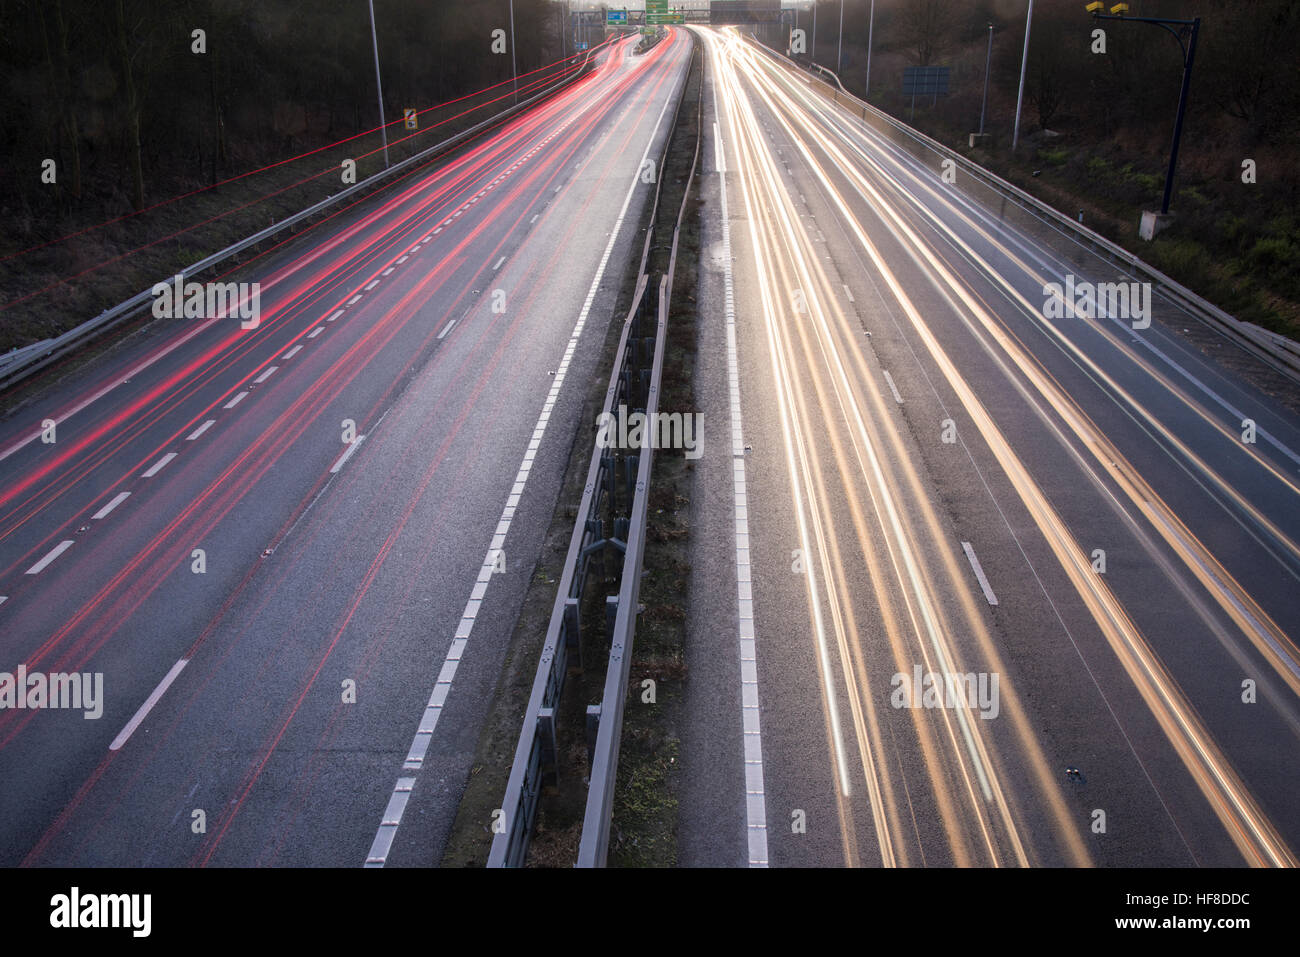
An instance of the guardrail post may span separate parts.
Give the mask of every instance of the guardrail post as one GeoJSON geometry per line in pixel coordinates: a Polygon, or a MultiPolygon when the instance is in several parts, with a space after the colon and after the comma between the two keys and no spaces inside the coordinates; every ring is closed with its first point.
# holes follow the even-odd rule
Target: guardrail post
{"type": "Polygon", "coordinates": [[[554,709],[549,707],[542,707],[537,710],[537,732],[541,750],[540,775],[541,787],[552,790],[558,787],[558,772],[557,759],[558,751],[555,722],[554,709]]]}
{"type": "Polygon", "coordinates": [[[614,629],[617,616],[618,606],[618,595],[609,595],[606,600],[606,645],[614,634],[614,629]]]}
{"type": "Polygon", "coordinates": [[[594,762],[594,755],[599,729],[601,713],[601,705],[588,705],[586,712],[585,735],[588,757],[588,767],[590,768],[594,762]]]}
{"type": "Polygon", "coordinates": [[[579,669],[585,667],[580,619],[578,612],[578,600],[573,597],[566,597],[564,605],[564,613],[565,642],[570,650],[575,650],[579,669]]]}

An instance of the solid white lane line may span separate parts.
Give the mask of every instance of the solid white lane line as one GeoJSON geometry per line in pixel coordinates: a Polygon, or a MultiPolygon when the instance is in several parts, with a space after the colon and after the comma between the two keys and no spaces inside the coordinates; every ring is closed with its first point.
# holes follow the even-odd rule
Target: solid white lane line
{"type": "Polygon", "coordinates": [[[256,379],[254,380],[254,384],[260,384],[272,375],[279,368],[276,366],[270,366],[256,379]]]}
{"type": "MultiPolygon", "coordinates": [[[[765,781],[762,748],[755,623],[753,618],[751,549],[737,537],[735,551],[742,718],[742,738],[745,767],[747,855],[749,867],[767,867],[769,862],[766,823],[765,781]]],[[[734,287],[726,184],[721,175],[725,162],[725,148],[715,121],[715,163],[719,168],[719,185],[722,231],[724,286],[724,307],[732,432],[733,504],[736,528],[748,530],[747,520],[748,504],[739,380],[734,287]]],[[[719,115],[716,82],[713,92],[715,116],[719,115]]]]}
{"type": "Polygon", "coordinates": [[[897,389],[894,381],[888,370],[883,370],[884,376],[897,403],[902,404],[903,400],[897,389]]]}
{"type": "Polygon", "coordinates": [[[215,420],[209,419],[197,428],[187,437],[187,441],[192,441],[197,439],[208,430],[211,426],[215,424],[215,420]]]}
{"type": "Polygon", "coordinates": [[[150,469],[143,473],[141,477],[146,478],[151,478],[159,472],[178,455],[174,452],[169,452],[157,461],[150,469]]]}
{"type": "Polygon", "coordinates": [[[969,542],[962,541],[961,545],[964,550],[989,605],[994,606],[998,605],[998,600],[993,592],[977,557],[969,542]]]}
{"type": "Polygon", "coordinates": [[[364,440],[366,436],[361,434],[348,447],[342,454],[330,470],[331,475],[337,472],[342,468],[364,440]]]}
{"type": "MultiPolygon", "coordinates": [[[[544,432],[591,309],[625,220],[633,196],[640,182],[640,172],[656,139],[670,102],[666,100],[651,133],[608,240],[535,427],[534,436],[539,439],[544,432]]],[[[482,599],[472,597],[473,588],[419,725],[401,770],[409,772],[421,770],[437,724],[452,685],[452,681],[475,622],[482,599]]],[[[481,567],[489,570],[495,566],[530,472],[535,452],[529,452],[523,460],[481,567]]],[[[401,822],[400,809],[394,820],[385,819],[377,829],[364,865],[369,868],[384,867],[401,822]]],[[[398,778],[398,788],[407,780],[413,786],[414,778],[398,778]]]]}
{"type": "Polygon", "coordinates": [[[286,360],[291,358],[299,352],[303,347],[301,343],[297,344],[291,349],[282,355],[282,359],[286,360]]]}
{"type": "Polygon", "coordinates": [[[129,491],[122,491],[91,517],[95,520],[102,519],[112,512],[115,508],[131,494],[129,491]]]}
{"type": "Polygon", "coordinates": [[[56,546],[43,558],[25,572],[28,576],[38,574],[56,559],[74,543],[73,540],[65,540],[56,546]]]}
{"type": "Polygon", "coordinates": [[[234,408],[237,405],[248,395],[248,391],[241,391],[228,402],[223,408],[227,410],[234,408]]]}
{"type": "Polygon", "coordinates": [[[127,724],[111,743],[109,747],[110,752],[120,750],[187,664],[189,660],[182,658],[175,663],[160,683],[136,712],[127,724]]]}

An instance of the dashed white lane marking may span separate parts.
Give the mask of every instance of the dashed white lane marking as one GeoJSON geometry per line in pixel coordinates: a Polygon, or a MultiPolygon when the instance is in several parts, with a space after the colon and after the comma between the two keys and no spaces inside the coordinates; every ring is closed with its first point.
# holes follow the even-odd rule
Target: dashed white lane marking
{"type": "Polygon", "coordinates": [[[440,340],[448,334],[457,321],[456,319],[453,319],[448,322],[438,334],[436,338],[440,340]]]}
{"type": "Polygon", "coordinates": [[[324,331],[323,326],[317,326],[308,334],[307,339],[315,338],[315,337],[320,334],[324,331]]]}
{"type": "MultiPolygon", "coordinates": [[[[547,425],[619,235],[633,196],[640,181],[640,172],[656,139],[669,104],[667,100],[653,128],[606,245],[532,435],[533,442],[525,454],[460,621],[403,765],[403,771],[420,771],[425,757],[485,593],[525,486],[547,425]]],[[[390,798],[389,810],[377,830],[365,863],[365,867],[383,867],[396,836],[405,802],[401,802],[393,815],[394,803],[390,798]]],[[[394,794],[404,787],[408,792],[414,785],[415,778],[399,777],[394,794]]]]}
{"type": "Polygon", "coordinates": [[[167,453],[145,472],[140,476],[143,478],[151,478],[159,472],[178,455],[174,452],[167,453]]]}
{"type": "Polygon", "coordinates": [[[342,315],[342,310],[338,310],[328,317],[327,316],[326,322],[331,322],[335,321],[338,317],[342,315]]]}
{"type": "Polygon", "coordinates": [[[441,233],[444,227],[442,226],[438,226],[433,232],[435,235],[441,233]]]}
{"type": "Polygon", "coordinates": [[[294,347],[282,355],[282,359],[286,360],[290,359],[302,349],[302,343],[294,345],[294,347]]]}
{"type": "Polygon", "coordinates": [[[0,605],[1,605],[8,600],[8,596],[0,596],[0,605]]]}
{"type": "Polygon", "coordinates": [[[882,370],[888,385],[897,403],[902,404],[903,400],[899,392],[891,375],[888,370],[882,370]]]}
{"type": "Polygon", "coordinates": [[[237,405],[248,395],[248,391],[241,391],[228,402],[223,408],[227,410],[234,408],[237,405]]]}
{"type": "Polygon", "coordinates": [[[110,752],[120,750],[187,664],[189,660],[182,658],[175,663],[160,683],[136,712],[127,724],[111,743],[109,747],[110,752]]]}
{"type": "MultiPolygon", "coordinates": [[[[748,862],[750,867],[768,867],[765,791],[757,670],[756,633],[753,615],[752,575],[747,520],[748,506],[737,348],[734,288],[726,183],[719,178],[724,274],[724,305],[732,435],[732,464],[736,546],[737,598],[746,812],[748,862]]],[[[725,149],[715,122],[715,160],[720,172],[724,162],[725,149]]],[[[717,96],[714,90],[714,109],[717,116],[717,96]]]]}
{"type": "Polygon", "coordinates": [[[855,299],[851,289],[847,284],[843,284],[843,287],[850,303],[854,303],[855,299]]]}
{"type": "Polygon", "coordinates": [[[350,306],[356,303],[362,298],[361,294],[357,294],[347,301],[347,305],[350,306]]]}
{"type": "MultiPolygon", "coordinates": [[[[128,382],[146,369],[213,325],[224,320],[213,318],[195,327],[189,332],[170,343],[154,355],[135,366],[123,375],[57,417],[54,421],[59,425],[100,399],[122,384],[128,382]]],[[[45,429],[40,429],[11,445],[0,452],[0,462],[45,434],[45,429]]]]}
{"type": "Polygon", "coordinates": [[[74,540],[64,540],[50,551],[45,557],[29,568],[25,574],[30,575],[34,575],[38,574],[42,571],[65,551],[74,544],[74,540]]]}
{"type": "Polygon", "coordinates": [[[979,561],[970,543],[962,540],[961,544],[989,605],[994,606],[998,605],[998,601],[992,590],[979,561]]]}
{"type": "Polygon", "coordinates": [[[256,379],[254,380],[254,384],[260,384],[270,377],[279,368],[276,366],[270,366],[256,379]]]}
{"type": "Polygon", "coordinates": [[[192,432],[187,438],[187,441],[193,441],[197,439],[213,425],[215,424],[215,420],[210,419],[206,421],[192,432]]]}
{"type": "Polygon", "coordinates": [[[423,238],[422,242],[426,242],[425,243],[429,242],[432,234],[428,234],[423,238]]]}
{"type": "Polygon", "coordinates": [[[132,494],[128,491],[123,491],[117,495],[92,516],[92,519],[97,520],[102,519],[112,512],[122,502],[132,494]]]}
{"type": "Polygon", "coordinates": [[[540,215],[541,214],[534,214],[532,218],[530,220],[530,224],[532,224],[536,222],[540,215]]]}
{"type": "Polygon", "coordinates": [[[384,270],[381,274],[382,276],[386,276],[390,274],[394,271],[395,267],[391,266],[384,270]]]}
{"type": "Polygon", "coordinates": [[[506,257],[502,255],[493,267],[493,271],[495,271],[500,268],[500,267],[504,262],[506,257]]]}
{"type": "Polygon", "coordinates": [[[409,258],[409,253],[408,255],[403,255],[395,262],[399,265],[405,263],[409,258]]]}
{"type": "Polygon", "coordinates": [[[331,474],[337,473],[346,463],[359,447],[366,437],[365,435],[360,435],[348,447],[342,454],[330,470],[331,474]]]}
{"type": "Polygon", "coordinates": [[[372,289],[379,284],[379,279],[374,279],[367,284],[363,287],[364,291],[368,291],[372,289]]]}

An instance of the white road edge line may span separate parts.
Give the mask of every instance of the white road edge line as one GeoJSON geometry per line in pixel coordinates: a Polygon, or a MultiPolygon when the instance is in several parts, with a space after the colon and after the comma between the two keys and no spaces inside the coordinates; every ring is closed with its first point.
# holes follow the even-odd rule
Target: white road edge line
{"type": "Polygon", "coordinates": [[[143,478],[151,478],[159,472],[178,455],[174,452],[167,453],[145,472],[140,476],[143,478]]]}
{"type": "Polygon", "coordinates": [[[132,494],[128,491],[122,491],[92,516],[92,520],[101,520],[111,513],[124,500],[132,494]]]}
{"type": "MultiPolygon", "coordinates": [[[[484,594],[491,577],[537,453],[531,449],[525,454],[478,575],[403,765],[403,771],[416,773],[420,770],[472,630],[484,594]]],[[[621,230],[634,193],[641,182],[641,172],[672,99],[667,98],[649,137],[599,263],[532,435],[539,442],[544,433],[604,274],[621,230]]],[[[415,777],[399,777],[383,819],[378,827],[364,866],[368,868],[383,868],[401,822],[406,800],[397,801],[399,790],[408,792],[414,787],[415,777]]]]}
{"type": "Polygon", "coordinates": [[[980,563],[970,543],[962,540],[961,545],[975,574],[987,601],[990,606],[995,606],[999,604],[997,599],[991,588],[980,563]]]}
{"type": "MultiPolygon", "coordinates": [[[[748,507],[744,444],[740,402],[734,285],[726,183],[722,177],[725,150],[718,125],[715,121],[715,164],[719,169],[719,185],[721,209],[728,380],[730,384],[730,407],[732,424],[733,504],[737,535],[736,556],[738,630],[741,682],[742,730],[745,779],[747,851],[749,867],[767,867],[769,863],[766,821],[765,786],[760,718],[755,629],[752,608],[752,570],[749,547],[740,547],[739,530],[743,526],[748,533],[747,519],[748,507]]],[[[715,72],[713,94],[715,116],[719,115],[715,72]]]]}
{"type": "Polygon", "coordinates": [[[29,568],[25,574],[30,575],[38,574],[42,571],[65,551],[74,544],[74,540],[65,540],[56,546],[43,558],[30,568],[29,568]]]}
{"type": "Polygon", "coordinates": [[[366,435],[360,435],[348,447],[342,454],[330,470],[331,475],[339,472],[365,439],[366,435]]]}
{"type": "Polygon", "coordinates": [[[182,658],[178,660],[109,746],[109,751],[116,751],[120,750],[187,664],[189,659],[182,658]]]}

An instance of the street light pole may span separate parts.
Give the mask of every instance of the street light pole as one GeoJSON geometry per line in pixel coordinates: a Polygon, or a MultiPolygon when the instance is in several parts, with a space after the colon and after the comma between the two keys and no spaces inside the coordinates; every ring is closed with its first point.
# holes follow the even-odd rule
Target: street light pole
{"type": "Polygon", "coordinates": [[[871,60],[873,40],[874,16],[874,0],[871,0],[869,18],[869,31],[867,52],[866,81],[864,91],[864,99],[869,95],[870,73],[871,60]]]}
{"type": "Polygon", "coordinates": [[[1183,72],[1170,157],[1162,200],[1161,215],[1168,214],[1172,193],[1172,188],[1185,112],[1200,23],[1200,17],[1189,20],[1168,19],[1149,17],[1135,17],[1094,13],[1094,19],[1135,21],[1150,23],[1160,26],[1172,34],[1179,43],[1183,58],[1183,72]],[[1189,41],[1184,45],[1182,32],[1190,30],[1189,41]],[[1172,25],[1177,25],[1180,29],[1176,32],[1172,25]]]}
{"type": "Polygon", "coordinates": [[[841,0],[841,5],[839,21],[839,36],[837,58],[837,75],[842,72],[843,27],[844,5],[844,0],[841,0]]]}
{"type": "Polygon", "coordinates": [[[513,9],[513,0],[509,0],[510,37],[510,41],[512,60],[512,71],[514,79],[514,103],[518,104],[518,79],[513,9]]]}
{"type": "Polygon", "coordinates": [[[979,132],[982,136],[984,132],[987,99],[989,84],[989,77],[991,62],[991,49],[994,25],[990,22],[988,26],[988,52],[986,58],[986,72],[980,123],[979,132]]]}
{"type": "Polygon", "coordinates": [[[1028,51],[1029,47],[1033,8],[1033,0],[1029,0],[1024,45],[1022,56],[1022,65],[1020,73],[1019,88],[1015,118],[1012,149],[1014,153],[1017,147],[1024,90],[1028,51]]]}
{"type": "Polygon", "coordinates": [[[373,0],[369,0],[369,11],[372,30],[372,42],[374,53],[379,111],[385,163],[385,167],[389,167],[389,157],[385,123],[379,60],[377,45],[377,35],[373,7],[373,0]]]}
{"type": "Polygon", "coordinates": [[[816,63],[816,47],[817,25],[817,11],[820,0],[814,0],[813,7],[813,20],[812,41],[811,54],[810,58],[811,62],[816,63]]]}

